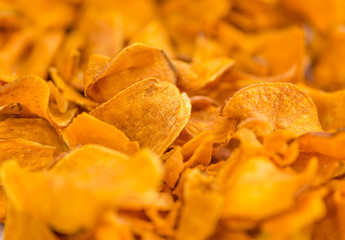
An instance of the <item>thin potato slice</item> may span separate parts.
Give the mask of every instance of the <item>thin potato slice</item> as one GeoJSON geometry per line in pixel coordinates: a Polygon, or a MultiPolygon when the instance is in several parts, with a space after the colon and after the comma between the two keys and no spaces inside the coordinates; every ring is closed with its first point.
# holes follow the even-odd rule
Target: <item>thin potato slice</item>
{"type": "Polygon", "coordinates": [[[286,129],[298,135],[308,132],[315,131],[321,131],[321,127],[319,121],[316,108],[310,97],[298,87],[292,84],[286,83],[261,83],[250,85],[236,92],[233,97],[229,98],[222,107],[221,111],[221,115],[225,117],[243,120],[250,118],[255,118],[264,120],[271,124],[274,129],[286,129]]]}
{"type": "Polygon", "coordinates": [[[108,64],[94,77],[92,81],[86,84],[85,95],[98,102],[103,102],[108,100],[115,95],[126,88],[137,82],[147,78],[154,77],[162,81],[174,83],[176,82],[176,74],[173,66],[163,51],[143,44],[134,44],[122,50],[116,57],[112,58],[108,64]]]}
{"type": "Polygon", "coordinates": [[[113,125],[126,134],[131,141],[138,141],[141,147],[146,147],[160,156],[166,149],[178,136],[189,120],[191,108],[189,99],[185,94],[181,94],[173,84],[159,81],[158,79],[150,78],[137,83],[124,90],[97,108],[90,112],[90,114],[103,121],[113,125]]]}

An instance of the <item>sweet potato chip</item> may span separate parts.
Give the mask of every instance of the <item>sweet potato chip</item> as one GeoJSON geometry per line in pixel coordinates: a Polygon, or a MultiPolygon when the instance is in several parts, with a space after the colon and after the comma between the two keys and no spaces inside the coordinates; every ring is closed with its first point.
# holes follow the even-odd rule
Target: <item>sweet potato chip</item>
{"type": "Polygon", "coordinates": [[[190,99],[184,94],[181,95],[176,87],[170,83],[164,82],[151,78],[139,82],[127,88],[106,102],[90,112],[90,114],[103,121],[113,125],[125,133],[128,138],[132,141],[138,141],[141,147],[147,147],[155,153],[161,155],[171,143],[175,140],[189,120],[190,112],[190,99]]]}
{"type": "Polygon", "coordinates": [[[66,113],[61,114],[56,106],[52,105],[49,106],[49,102],[50,90],[46,82],[42,79],[38,77],[32,76],[25,76],[0,88],[0,105],[2,108],[0,111],[5,114],[20,114],[32,116],[38,116],[46,119],[52,124],[56,126],[66,126],[71,120],[74,116],[78,110],[75,106],[71,105],[69,109],[67,109],[66,113]],[[15,104],[19,108],[14,108],[15,104]],[[10,106],[10,109],[7,107],[10,106]]]}
{"type": "Polygon", "coordinates": [[[264,223],[262,227],[262,232],[267,235],[268,239],[280,239],[290,235],[292,239],[302,230],[306,229],[312,225],[315,221],[319,220],[324,216],[326,212],[326,208],[323,202],[323,198],[326,194],[328,190],[322,188],[317,191],[305,193],[298,198],[296,202],[297,206],[291,209],[285,213],[279,216],[273,218],[264,223]]]}
{"type": "Polygon", "coordinates": [[[164,179],[167,184],[170,188],[174,188],[184,168],[183,160],[183,156],[181,152],[181,148],[180,147],[176,147],[176,148],[166,153],[162,156],[162,159],[166,161],[164,161],[165,171],[165,177],[164,179]]]}
{"type": "Polygon", "coordinates": [[[0,159],[0,164],[3,164],[5,161],[12,160],[16,161],[21,167],[27,168],[31,170],[37,170],[46,167],[49,163],[53,161],[55,153],[55,147],[44,145],[34,142],[19,138],[14,139],[8,139],[0,140],[0,150],[1,154],[0,159]]]}
{"type": "Polygon", "coordinates": [[[7,214],[5,232],[4,230],[3,238],[5,239],[22,240],[20,239],[36,240],[40,239],[51,240],[57,240],[59,239],[53,232],[47,224],[34,217],[26,212],[19,212],[11,206],[10,206],[7,214]]]}
{"type": "Polygon", "coordinates": [[[182,89],[189,92],[194,92],[198,90],[202,89],[206,87],[209,87],[217,83],[225,73],[234,65],[234,61],[229,58],[225,57],[221,57],[217,58],[213,58],[201,62],[197,62],[193,65],[189,65],[186,63],[179,61],[175,61],[173,62],[177,69],[178,77],[177,81],[177,85],[182,89]]]}
{"type": "Polygon", "coordinates": [[[60,138],[55,129],[50,125],[48,121],[38,118],[9,118],[0,122],[0,139],[7,139],[20,138],[28,140],[39,143],[45,145],[52,146],[56,148],[56,154],[58,155],[68,150],[68,148],[64,142],[60,138]]]}
{"type": "Polygon", "coordinates": [[[207,240],[345,240],[345,154],[343,150],[345,119],[345,0],[125,0],[0,0],[0,239],[97,240],[123,239],[128,240],[207,240]]]}
{"type": "Polygon", "coordinates": [[[317,170],[316,161],[311,161],[304,172],[299,175],[289,170],[283,170],[279,169],[267,158],[258,156],[245,159],[238,159],[234,153],[219,174],[219,180],[225,177],[227,173],[231,173],[230,178],[225,181],[223,187],[226,199],[224,208],[222,213],[224,218],[247,219],[260,220],[274,215],[290,208],[294,202],[296,192],[304,186],[309,181],[313,178],[317,170]]]}
{"type": "Polygon", "coordinates": [[[197,166],[198,164],[202,164],[206,166],[210,164],[212,155],[213,141],[213,137],[211,133],[209,132],[203,132],[188,142],[182,147],[181,152],[184,158],[184,167],[187,168],[191,168],[197,166]]]}
{"type": "Polygon", "coordinates": [[[240,90],[223,105],[221,111],[221,116],[243,120],[250,118],[257,118],[269,122],[274,129],[287,129],[298,135],[312,131],[320,131],[321,127],[319,122],[316,108],[313,102],[309,96],[299,88],[292,84],[286,83],[262,83],[258,84],[254,84],[240,90]]]}
{"type": "Polygon", "coordinates": [[[345,7],[344,2],[340,0],[334,0],[330,1],[320,0],[315,1],[307,0],[303,1],[293,0],[282,0],[281,2],[290,9],[300,14],[309,20],[315,27],[321,31],[325,31],[344,22],[345,16],[343,10],[345,7]]]}
{"type": "Polygon", "coordinates": [[[63,135],[65,140],[69,146],[73,148],[81,145],[92,144],[97,144],[117,150],[126,153],[131,154],[135,152],[139,151],[139,144],[136,142],[132,142],[127,138],[125,134],[112,125],[102,121],[86,113],[82,113],[73,119],[72,123],[65,129],[63,135]]]}
{"type": "Polygon", "coordinates": [[[332,157],[338,159],[345,159],[345,151],[338,147],[345,144],[345,132],[341,130],[333,133],[316,132],[314,133],[308,133],[301,136],[298,139],[301,151],[305,152],[314,153],[320,153],[326,156],[332,157]]]}
{"type": "Polygon", "coordinates": [[[116,57],[112,58],[108,64],[93,78],[91,82],[86,83],[85,90],[85,95],[98,102],[103,102],[108,100],[124,89],[139,81],[143,80],[147,78],[154,77],[162,81],[174,83],[176,82],[176,74],[173,66],[163,51],[143,44],[134,44],[122,50],[116,57]]]}
{"type": "Polygon", "coordinates": [[[345,105],[345,90],[342,90],[329,93],[318,89],[302,86],[302,89],[306,91],[309,96],[311,97],[314,102],[317,109],[321,125],[324,130],[334,130],[340,128],[344,128],[345,126],[344,121],[345,117],[345,113],[342,111],[345,105]]]}
{"type": "Polygon", "coordinates": [[[203,176],[197,169],[191,171],[188,175],[185,183],[183,196],[185,203],[184,207],[182,209],[181,218],[178,226],[176,239],[206,239],[214,232],[217,223],[221,216],[221,211],[223,206],[224,200],[220,192],[212,188],[212,177],[203,176]]]}
{"type": "Polygon", "coordinates": [[[90,110],[94,108],[97,104],[89,99],[88,99],[84,97],[77,91],[76,90],[65,83],[58,73],[56,68],[52,67],[49,70],[49,72],[54,81],[58,89],[59,88],[62,92],[63,98],[67,101],[73,102],[74,103],[85,108],[85,109],[90,110]]]}
{"type": "Polygon", "coordinates": [[[83,228],[92,226],[103,209],[107,207],[144,201],[152,197],[162,175],[161,167],[156,158],[146,151],[141,152],[130,158],[126,155],[97,145],[86,145],[72,152],[59,160],[50,172],[26,172],[15,164],[7,164],[3,166],[2,175],[5,191],[15,209],[19,211],[26,211],[33,216],[52,226],[61,233],[74,233],[83,228]],[[36,198],[27,198],[35,193],[36,198]],[[136,169],[139,164],[141,166],[140,170],[136,169]]]}
{"type": "Polygon", "coordinates": [[[218,104],[211,99],[206,97],[199,96],[195,96],[191,98],[192,107],[192,111],[190,119],[184,130],[191,138],[195,137],[202,132],[206,131],[210,131],[213,135],[214,139],[214,143],[219,144],[227,144],[234,132],[237,122],[237,120],[225,118],[219,115],[219,109],[218,104]]]}
{"type": "Polygon", "coordinates": [[[154,19],[147,23],[131,40],[131,41],[130,45],[136,43],[142,43],[149,46],[164,50],[164,51],[167,55],[170,58],[176,58],[174,57],[175,55],[174,50],[171,42],[169,38],[169,35],[163,24],[160,20],[156,19],[154,19]]]}

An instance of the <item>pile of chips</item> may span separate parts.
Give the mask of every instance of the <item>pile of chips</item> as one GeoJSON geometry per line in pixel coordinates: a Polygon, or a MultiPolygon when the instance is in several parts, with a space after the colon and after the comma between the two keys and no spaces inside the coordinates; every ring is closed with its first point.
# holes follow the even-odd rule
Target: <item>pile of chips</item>
{"type": "Polygon", "coordinates": [[[338,240],[345,239],[345,96],[345,0],[53,0],[0,0],[0,218],[4,225],[3,240],[162,240],[338,240]]]}

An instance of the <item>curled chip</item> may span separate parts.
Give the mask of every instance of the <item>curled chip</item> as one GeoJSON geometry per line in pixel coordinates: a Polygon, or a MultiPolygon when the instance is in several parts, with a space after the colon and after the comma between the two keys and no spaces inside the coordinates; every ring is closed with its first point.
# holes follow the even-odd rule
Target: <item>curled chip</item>
{"type": "Polygon", "coordinates": [[[135,83],[147,78],[154,77],[162,81],[174,83],[176,82],[176,74],[173,66],[163,51],[143,44],[134,44],[122,50],[116,57],[112,58],[102,70],[92,79],[85,83],[85,95],[98,102],[103,102],[108,100],[121,91],[135,83]]]}
{"type": "Polygon", "coordinates": [[[95,222],[97,218],[106,207],[136,204],[148,201],[154,197],[154,191],[158,186],[162,176],[161,166],[156,157],[145,150],[131,157],[116,151],[96,145],[87,145],[71,152],[59,160],[51,170],[46,172],[27,172],[14,163],[4,165],[1,174],[4,181],[3,185],[10,202],[17,211],[24,211],[48,224],[61,233],[74,233],[83,228],[90,228],[95,222]],[[35,194],[36,198],[31,198],[31,194],[35,194]]]}
{"type": "Polygon", "coordinates": [[[298,87],[292,84],[286,83],[260,83],[258,84],[253,84],[238,91],[223,104],[221,111],[221,115],[225,117],[243,120],[250,118],[255,118],[264,120],[271,124],[274,129],[286,129],[298,135],[311,131],[321,131],[321,129],[316,108],[310,97],[298,87]]]}
{"type": "Polygon", "coordinates": [[[15,81],[11,82],[0,88],[0,113],[9,115],[14,114],[28,116],[38,116],[46,119],[53,125],[57,127],[63,127],[67,125],[75,115],[78,110],[73,104],[67,109],[65,113],[60,113],[57,106],[53,104],[49,104],[50,93],[50,89],[46,81],[36,76],[24,76],[15,81]]]}
{"type": "Polygon", "coordinates": [[[63,134],[64,138],[70,147],[74,148],[81,145],[90,144],[97,144],[105,146],[122,152],[130,154],[139,151],[139,144],[136,142],[131,142],[124,133],[123,133],[114,126],[100,120],[86,113],[82,113],[73,119],[72,123],[65,129],[63,134]]]}
{"type": "Polygon", "coordinates": [[[311,153],[319,153],[331,157],[338,159],[345,159],[345,150],[338,146],[344,146],[345,142],[345,131],[341,130],[333,133],[315,132],[311,133],[307,133],[299,137],[298,140],[300,147],[301,151],[311,153]]]}
{"type": "Polygon", "coordinates": [[[304,89],[314,102],[317,109],[321,125],[324,130],[334,130],[340,128],[345,128],[345,113],[343,110],[345,106],[345,90],[341,90],[333,92],[326,92],[319,89],[311,88],[304,86],[300,86],[304,89]]]}
{"type": "Polygon", "coordinates": [[[173,62],[177,69],[178,77],[177,84],[181,89],[192,92],[202,89],[206,87],[210,87],[220,81],[222,76],[234,65],[234,61],[229,58],[225,57],[218,57],[220,58],[215,58],[207,60],[200,62],[196,62],[195,64],[191,65],[181,61],[175,61],[173,62]]]}
{"type": "Polygon", "coordinates": [[[113,97],[109,100],[90,112],[90,114],[103,121],[111,124],[126,134],[129,140],[138,142],[141,147],[147,147],[155,153],[161,155],[166,149],[178,136],[183,128],[188,122],[190,115],[191,107],[189,98],[184,94],[180,94],[179,90],[171,83],[163,82],[153,78],[150,78],[139,82],[129,87],[113,97]]]}

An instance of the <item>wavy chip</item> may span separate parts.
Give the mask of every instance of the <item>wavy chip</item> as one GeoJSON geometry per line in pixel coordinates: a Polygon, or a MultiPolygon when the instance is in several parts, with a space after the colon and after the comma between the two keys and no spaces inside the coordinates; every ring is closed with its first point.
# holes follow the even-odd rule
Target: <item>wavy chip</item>
{"type": "Polygon", "coordinates": [[[179,90],[171,83],[163,82],[153,78],[150,78],[139,82],[124,90],[89,113],[102,121],[113,125],[120,130],[125,133],[128,138],[132,141],[137,141],[141,147],[147,147],[155,153],[161,155],[167,148],[178,136],[189,120],[191,108],[189,98],[184,94],[180,94],[179,90]]]}
{"type": "Polygon", "coordinates": [[[176,82],[176,74],[173,66],[163,51],[146,45],[137,43],[123,49],[116,57],[112,58],[106,66],[92,79],[88,82],[85,83],[85,95],[98,102],[103,102],[108,100],[121,91],[137,82],[138,82],[147,78],[154,77],[162,81],[174,83],[176,82]]]}
{"type": "Polygon", "coordinates": [[[286,129],[298,135],[308,132],[315,131],[321,131],[321,129],[316,108],[310,97],[298,87],[292,84],[286,83],[260,83],[251,85],[240,90],[225,102],[221,110],[221,115],[225,117],[243,120],[250,118],[255,118],[264,120],[271,124],[274,129],[286,129]]]}

